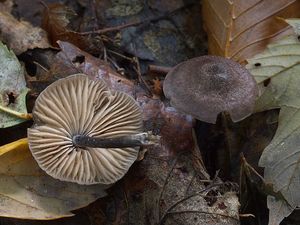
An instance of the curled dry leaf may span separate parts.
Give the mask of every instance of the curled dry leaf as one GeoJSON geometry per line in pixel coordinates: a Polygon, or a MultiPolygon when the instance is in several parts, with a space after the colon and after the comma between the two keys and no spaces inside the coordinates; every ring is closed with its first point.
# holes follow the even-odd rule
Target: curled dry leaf
{"type": "Polygon", "coordinates": [[[0,168],[0,203],[1,216],[28,219],[35,219],[46,220],[59,218],[73,215],[70,211],[83,207],[96,200],[97,198],[105,196],[104,190],[105,186],[98,185],[84,186],[66,182],[62,182],[52,178],[41,170],[33,158],[28,148],[27,139],[23,139],[0,147],[0,159],[1,163],[0,168]]]}
{"type": "Polygon", "coordinates": [[[278,19],[278,17],[288,18],[300,16],[300,1],[294,0],[279,0],[275,1],[271,0],[226,0],[222,1],[214,0],[203,0],[203,16],[206,29],[208,34],[209,50],[210,54],[223,56],[241,62],[264,50],[265,46],[272,41],[277,40],[282,37],[293,32],[283,21],[278,19]]]}
{"type": "Polygon", "coordinates": [[[19,21],[16,19],[9,13],[0,9],[0,38],[3,42],[7,44],[8,47],[14,51],[14,53],[18,55],[30,49],[39,48],[48,48],[51,46],[48,40],[47,35],[45,31],[38,27],[34,27],[29,23],[25,21],[19,21]]]}

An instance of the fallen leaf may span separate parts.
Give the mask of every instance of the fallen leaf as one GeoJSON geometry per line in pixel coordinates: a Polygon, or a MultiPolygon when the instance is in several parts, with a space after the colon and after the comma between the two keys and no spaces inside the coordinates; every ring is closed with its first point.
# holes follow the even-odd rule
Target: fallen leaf
{"type": "Polygon", "coordinates": [[[116,72],[104,61],[89,54],[70,43],[61,41],[57,41],[61,50],[56,56],[56,63],[54,63],[50,69],[50,73],[56,77],[62,77],[76,73],[84,73],[88,75],[92,79],[103,79],[107,84],[109,86],[115,90],[121,91],[129,94],[133,95],[134,87],[134,83],[122,76],[116,72]]]}
{"type": "Polygon", "coordinates": [[[47,48],[52,47],[48,41],[47,35],[45,31],[38,27],[34,27],[29,23],[25,21],[19,21],[6,11],[0,10],[0,38],[8,47],[14,51],[14,53],[18,55],[30,49],[39,48],[47,48]]]}
{"type": "Polygon", "coordinates": [[[269,224],[272,225],[280,225],[280,223],[285,217],[289,216],[294,209],[285,201],[279,200],[277,199],[273,196],[268,196],[267,199],[267,203],[269,210],[270,215],[269,216],[269,224]]]}
{"type": "Polygon", "coordinates": [[[0,147],[0,156],[10,151],[17,149],[28,150],[28,140],[27,138],[23,138],[21,139],[20,139],[16,141],[10,143],[0,147]]]}
{"type": "MultiPolygon", "coordinates": [[[[288,204],[286,204],[279,199],[272,201],[268,200],[269,209],[277,212],[270,212],[270,221],[277,220],[278,218],[282,219],[291,213],[293,209],[300,206],[299,183],[300,166],[299,162],[300,156],[300,144],[299,140],[300,130],[300,100],[299,102],[300,68],[299,60],[300,58],[300,43],[296,34],[294,34],[269,45],[265,51],[249,60],[247,67],[260,84],[262,94],[257,103],[256,108],[257,112],[276,108],[280,108],[278,124],[278,128],[273,139],[263,152],[259,162],[260,166],[264,167],[264,177],[267,183],[272,184],[275,192],[279,192],[284,197],[288,204]],[[271,217],[276,216],[276,218],[271,217]]],[[[295,33],[299,33],[300,20],[287,20],[288,23],[299,24],[299,26],[294,26],[296,29],[295,33]]]]}
{"type": "Polygon", "coordinates": [[[39,167],[33,158],[29,150],[27,139],[22,139],[15,142],[0,147],[0,159],[1,163],[0,168],[0,215],[3,217],[9,217],[27,219],[31,219],[48,220],[75,215],[70,211],[84,207],[97,199],[106,195],[104,190],[106,186],[100,185],[94,185],[88,186],[73,184],[75,183],[64,182],[54,179],[43,172],[39,167]]]}
{"type": "Polygon", "coordinates": [[[271,0],[228,0],[224,1],[212,0],[203,0],[203,17],[208,36],[208,45],[210,54],[223,56],[237,61],[242,62],[260,52],[272,41],[277,40],[284,36],[293,32],[289,26],[281,20],[278,20],[278,17],[300,17],[300,1],[294,0],[279,0],[275,1],[271,0]]]}
{"type": "MultiPolygon", "coordinates": [[[[13,52],[8,50],[8,48],[0,42],[0,81],[1,79],[0,88],[0,106],[3,106],[21,113],[27,113],[26,104],[26,95],[29,89],[26,88],[26,84],[24,76],[24,72],[17,58],[13,52]]],[[[13,126],[25,121],[21,119],[4,112],[0,111],[0,128],[3,128],[13,126]]]]}
{"type": "Polygon", "coordinates": [[[46,30],[51,41],[52,45],[57,46],[57,41],[59,40],[63,41],[67,41],[73,44],[86,51],[96,53],[101,51],[102,47],[102,42],[99,38],[84,36],[77,32],[73,31],[70,27],[70,20],[76,16],[76,13],[70,8],[62,4],[58,3],[52,3],[47,6],[44,11],[42,23],[42,28],[46,30]]]}

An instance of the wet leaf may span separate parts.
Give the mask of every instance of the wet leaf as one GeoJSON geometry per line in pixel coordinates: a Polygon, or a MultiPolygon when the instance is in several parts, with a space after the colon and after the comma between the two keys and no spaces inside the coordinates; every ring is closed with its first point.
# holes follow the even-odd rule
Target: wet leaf
{"type": "MultiPolygon", "coordinates": [[[[24,72],[18,60],[13,52],[8,50],[7,47],[0,42],[0,81],[1,79],[0,86],[0,106],[3,106],[21,113],[27,113],[26,105],[26,101],[25,97],[29,89],[26,88],[26,84],[24,76],[24,72]]],[[[8,127],[13,126],[22,122],[24,122],[24,120],[18,118],[7,113],[0,111],[0,128],[8,127]]]]}
{"type": "Polygon", "coordinates": [[[39,48],[48,48],[51,46],[48,40],[47,35],[45,31],[38,27],[34,27],[29,23],[25,21],[19,21],[15,18],[8,12],[4,9],[0,10],[0,38],[8,47],[14,51],[14,53],[18,55],[30,49],[39,48]]]}
{"type": "Polygon", "coordinates": [[[230,58],[236,61],[243,62],[247,59],[264,50],[267,44],[284,36],[293,32],[283,21],[278,19],[278,17],[288,18],[287,17],[300,17],[300,1],[290,0],[280,0],[276,1],[270,0],[228,0],[224,1],[212,0],[203,0],[203,17],[208,35],[209,47],[209,54],[218,55],[230,58]]]}
{"type": "MultiPolygon", "coordinates": [[[[299,161],[300,157],[300,141],[299,137],[300,133],[300,100],[299,95],[300,75],[300,66],[299,62],[300,56],[300,43],[296,34],[294,34],[269,45],[267,49],[262,53],[249,60],[248,68],[260,84],[262,94],[257,103],[256,110],[261,111],[276,108],[281,108],[279,116],[279,124],[274,138],[264,151],[259,161],[259,165],[264,167],[264,175],[266,182],[272,184],[275,192],[280,192],[288,204],[283,202],[279,199],[268,201],[270,210],[277,210],[270,213],[270,221],[277,220],[278,218],[282,219],[291,213],[293,209],[300,206],[299,184],[300,174],[300,165],[299,161]],[[271,217],[276,216],[276,218],[271,217]]],[[[300,20],[287,20],[287,22],[292,23],[296,29],[295,33],[299,33],[300,20]]]]}
{"type": "Polygon", "coordinates": [[[54,179],[43,172],[39,167],[33,158],[28,148],[27,139],[22,139],[15,142],[0,147],[0,159],[1,163],[0,168],[0,215],[6,217],[10,217],[26,219],[38,219],[42,220],[54,219],[73,215],[71,211],[85,206],[99,198],[105,196],[104,186],[98,185],[87,186],[74,184],[75,183],[64,182],[54,179]]]}

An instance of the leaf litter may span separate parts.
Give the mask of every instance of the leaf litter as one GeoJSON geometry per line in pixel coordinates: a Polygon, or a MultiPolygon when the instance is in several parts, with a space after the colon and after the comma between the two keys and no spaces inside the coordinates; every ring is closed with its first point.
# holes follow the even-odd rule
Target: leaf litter
{"type": "Polygon", "coordinates": [[[294,27],[296,34],[289,36],[269,45],[265,51],[248,60],[249,64],[247,66],[260,84],[262,93],[256,105],[256,111],[262,111],[276,108],[280,108],[280,112],[278,120],[278,128],[273,139],[263,152],[259,162],[260,166],[264,167],[264,176],[265,182],[273,185],[274,192],[280,193],[284,198],[268,196],[268,206],[270,210],[270,220],[275,222],[269,224],[278,224],[296,208],[300,205],[298,190],[299,190],[299,152],[299,79],[299,51],[300,46],[298,36],[300,23],[298,19],[285,20],[294,27]],[[264,80],[270,81],[264,85],[264,80]]]}
{"type": "MultiPolygon", "coordinates": [[[[167,218],[164,224],[174,224],[176,220],[190,224],[201,223],[206,218],[205,223],[219,224],[227,224],[238,223],[238,209],[236,194],[230,195],[228,191],[213,190],[217,193],[217,201],[211,201],[205,200],[205,195],[211,197],[210,193],[201,194],[180,204],[176,205],[175,211],[167,211],[170,207],[185,198],[197,193],[198,189],[205,190],[201,179],[197,177],[191,163],[195,160],[192,156],[192,132],[193,120],[189,117],[183,116],[167,105],[158,98],[151,98],[144,88],[141,82],[138,86],[135,81],[127,79],[110,68],[109,64],[114,65],[115,68],[125,66],[125,73],[127,77],[136,71],[132,69],[138,65],[127,67],[128,61],[117,57],[109,48],[120,50],[122,55],[128,58],[136,56],[146,60],[141,60],[141,70],[145,71],[146,65],[145,61],[152,60],[156,63],[172,66],[187,57],[183,52],[187,49],[193,48],[191,33],[185,31],[189,29],[179,29],[182,36],[170,38],[175,43],[179,43],[179,48],[173,50],[181,52],[174,59],[169,55],[174,55],[174,51],[170,51],[169,45],[164,46],[165,40],[172,36],[176,26],[182,15],[177,15],[172,20],[168,15],[151,27],[151,32],[145,28],[148,24],[138,27],[133,27],[108,35],[105,40],[104,50],[100,48],[99,55],[103,60],[93,56],[65,41],[58,42],[62,50],[58,52],[51,50],[54,56],[49,66],[43,69],[47,77],[29,77],[28,84],[40,88],[44,82],[44,87],[60,77],[64,77],[75,72],[82,71],[95,79],[104,78],[116,89],[122,89],[132,94],[140,103],[144,111],[145,125],[154,131],[162,134],[162,145],[156,149],[148,149],[144,159],[135,166],[124,179],[111,190],[113,194],[109,197],[97,201],[91,207],[102,206],[101,211],[105,213],[103,217],[108,219],[103,224],[110,220],[118,224],[126,224],[128,221],[135,224],[145,224],[151,219],[167,218]],[[207,209],[211,210],[216,214],[216,210],[225,209],[217,214],[209,216],[207,209]],[[211,208],[207,207],[204,211],[198,206],[209,204],[211,208]],[[121,35],[121,43],[111,40],[121,35]],[[157,193],[163,190],[162,195],[158,198],[157,193]],[[141,32],[140,39],[133,39],[141,32]],[[225,217],[233,212],[233,218],[225,217]],[[163,32],[156,32],[164,26],[163,32]],[[159,43],[154,39],[158,35],[159,43]],[[197,222],[193,221],[196,214],[197,222]],[[127,45],[133,41],[134,45],[127,45]],[[115,211],[117,218],[113,217],[115,211]],[[181,41],[187,39],[187,43],[181,41]],[[160,213],[156,213],[159,207],[160,213]],[[232,212],[226,210],[231,208],[232,212]],[[121,204],[112,204],[116,202],[121,204]],[[167,213],[167,217],[163,216],[167,213]]],[[[135,7],[126,8],[126,3],[99,4],[102,7],[90,7],[92,3],[80,2],[81,7],[86,8],[85,13],[93,15],[104,15],[104,22],[100,22],[103,18],[97,17],[98,22],[84,22],[78,31],[82,32],[94,30],[102,27],[93,27],[94,24],[107,23],[106,27],[121,24],[121,21],[132,22],[138,17],[142,22],[145,18],[139,18],[139,13],[144,12],[145,6],[138,1],[135,7]],[[124,6],[127,10],[122,18],[117,16],[124,12],[124,6]],[[102,14],[96,11],[103,10],[107,13],[102,14]],[[110,16],[115,15],[116,21],[110,16]]],[[[166,9],[180,12],[182,5],[177,2],[161,9],[158,2],[149,1],[149,7],[164,13],[166,9]]],[[[36,54],[37,50],[24,52],[25,57],[36,54]]],[[[37,63],[34,58],[33,63],[40,69],[45,65],[37,63]]],[[[137,78],[138,74],[132,77],[137,78]]]]}

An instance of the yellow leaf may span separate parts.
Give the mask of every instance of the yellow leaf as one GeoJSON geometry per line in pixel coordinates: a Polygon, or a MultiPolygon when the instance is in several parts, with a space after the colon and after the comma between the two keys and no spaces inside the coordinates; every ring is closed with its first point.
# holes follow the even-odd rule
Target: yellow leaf
{"type": "Polygon", "coordinates": [[[28,146],[27,137],[0,147],[0,217],[10,217],[26,219],[35,219],[44,220],[55,219],[63,217],[72,216],[71,211],[86,206],[97,199],[106,195],[104,190],[108,186],[98,185],[90,185],[88,186],[65,182],[52,178],[41,170],[32,156],[28,146]]]}
{"type": "Polygon", "coordinates": [[[1,146],[0,147],[0,156],[10,151],[18,149],[19,151],[24,150],[22,151],[29,150],[28,141],[28,139],[26,138],[22,138],[24,139],[20,139],[11,143],[1,146]]]}

